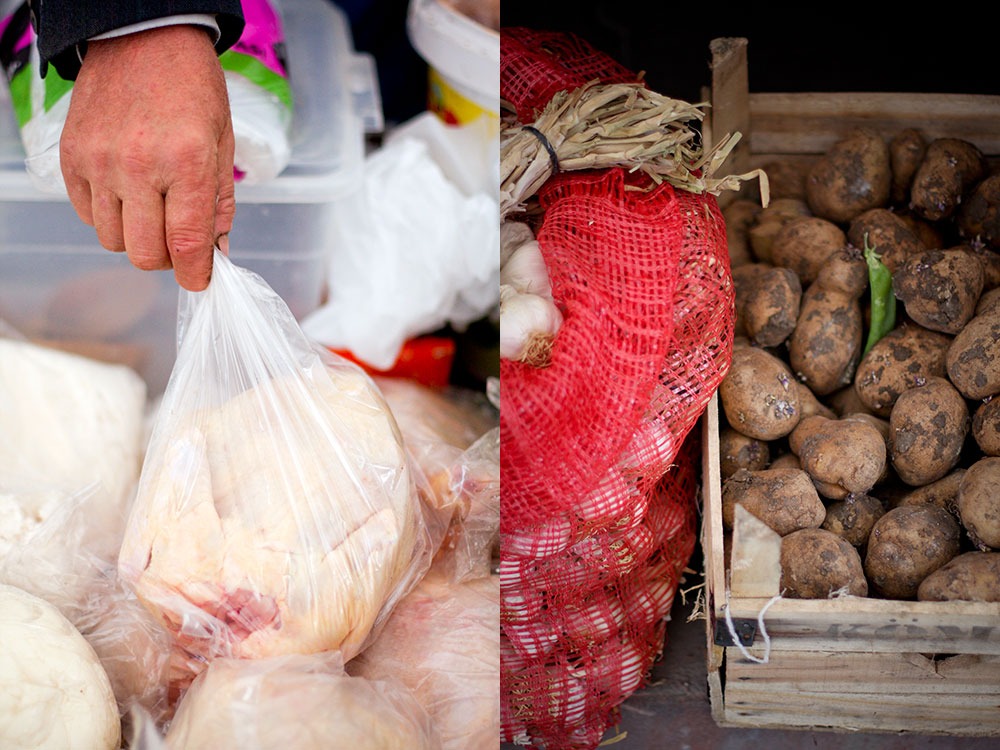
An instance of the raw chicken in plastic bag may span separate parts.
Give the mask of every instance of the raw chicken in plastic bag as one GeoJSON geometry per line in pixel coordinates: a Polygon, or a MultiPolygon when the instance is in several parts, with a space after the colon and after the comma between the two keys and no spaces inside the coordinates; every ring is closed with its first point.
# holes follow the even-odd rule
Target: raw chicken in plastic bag
{"type": "Polygon", "coordinates": [[[286,305],[259,276],[236,266],[216,250],[212,280],[206,292],[181,292],[178,356],[157,415],[119,559],[119,573],[196,661],[218,656],[253,657],[340,650],[346,660],[356,654],[393,605],[426,570],[429,544],[399,430],[375,384],[359,368],[313,344],[304,336],[286,305]]]}
{"type": "Polygon", "coordinates": [[[500,594],[499,576],[492,576],[456,585],[436,577],[433,569],[425,579],[399,603],[375,642],[347,666],[348,673],[376,680],[394,678],[406,685],[429,714],[442,738],[444,750],[466,750],[497,747],[500,730],[500,594]]]}
{"type": "MultiPolygon", "coordinates": [[[[436,732],[427,714],[408,691],[395,681],[374,681],[346,675],[338,654],[294,655],[254,660],[217,659],[198,677],[183,698],[165,739],[168,750],[217,750],[223,747],[245,750],[435,750],[441,746],[436,732]]],[[[156,747],[147,741],[144,747],[156,747]]]]}
{"type": "Polygon", "coordinates": [[[483,394],[466,389],[456,388],[434,389],[406,379],[375,378],[402,431],[404,442],[420,473],[420,488],[444,529],[436,542],[435,566],[440,572],[447,568],[449,578],[455,582],[488,575],[492,549],[498,538],[500,514],[499,495],[499,433],[496,414],[483,394]]]}

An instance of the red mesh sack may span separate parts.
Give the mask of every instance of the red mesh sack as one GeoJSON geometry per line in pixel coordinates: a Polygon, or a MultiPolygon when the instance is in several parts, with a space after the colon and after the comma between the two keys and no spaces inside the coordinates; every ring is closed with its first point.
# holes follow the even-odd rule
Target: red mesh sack
{"type": "Polygon", "coordinates": [[[501,98],[514,106],[521,121],[530,123],[556,92],[576,88],[594,79],[599,79],[604,83],[639,82],[638,76],[604,53],[597,50],[584,40],[570,33],[541,31],[515,27],[504,28],[501,35],[501,98]]]}
{"type": "Polygon", "coordinates": [[[518,528],[569,513],[579,500],[594,490],[625,447],[645,411],[667,355],[674,324],[673,295],[679,269],[676,261],[685,227],[674,191],[668,184],[649,192],[628,191],[621,169],[592,174],[572,173],[550,180],[539,195],[546,213],[537,238],[549,272],[553,296],[563,314],[563,323],[552,345],[549,367],[540,368],[501,359],[502,530],[518,528]]]}
{"type": "MultiPolygon", "coordinates": [[[[501,695],[503,739],[549,750],[595,748],[622,701],[643,683],[663,644],[665,619],[696,538],[695,498],[699,445],[691,429],[728,370],[732,351],[734,299],[723,220],[715,198],[653,184],[645,174],[610,169],[556,174],[538,190],[537,239],[563,320],[544,369],[502,359],[499,395],[501,454],[501,695]]],[[[574,36],[516,29],[502,31],[501,95],[515,107],[522,121],[530,121],[554,93],[598,79],[606,83],[637,80],[633,74],[574,36]]]]}
{"type": "Polygon", "coordinates": [[[501,586],[501,705],[502,739],[537,748],[575,750],[595,747],[614,718],[621,702],[645,683],[649,670],[664,646],[665,622],[683,570],[692,553],[696,535],[697,468],[700,443],[695,432],[687,441],[675,465],[649,492],[649,521],[656,543],[643,562],[621,578],[606,580],[587,594],[567,602],[563,587],[544,588],[530,584],[520,587],[512,576],[501,586]],[[524,607],[525,598],[516,591],[534,593],[536,606],[524,607]]]}
{"type": "Polygon", "coordinates": [[[564,320],[553,344],[550,367],[537,368],[507,360],[501,361],[501,415],[503,530],[507,533],[556,519],[585,525],[604,515],[615,516],[663,473],[726,373],[732,352],[734,298],[723,220],[714,197],[688,193],[665,184],[648,191],[630,190],[622,170],[565,174],[549,180],[538,195],[546,213],[537,237],[564,320]]]}

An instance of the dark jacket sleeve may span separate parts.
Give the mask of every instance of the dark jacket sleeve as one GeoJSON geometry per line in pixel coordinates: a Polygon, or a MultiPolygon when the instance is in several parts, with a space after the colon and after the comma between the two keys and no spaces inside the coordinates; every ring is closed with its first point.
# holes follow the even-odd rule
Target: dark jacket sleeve
{"type": "Polygon", "coordinates": [[[86,40],[99,34],[151,19],[180,14],[214,14],[221,33],[216,49],[219,54],[235,44],[242,32],[244,24],[240,0],[28,0],[32,23],[37,34],[41,73],[43,77],[50,62],[62,77],[74,81],[81,65],[76,48],[79,43],[81,55],[85,53],[86,40]]]}

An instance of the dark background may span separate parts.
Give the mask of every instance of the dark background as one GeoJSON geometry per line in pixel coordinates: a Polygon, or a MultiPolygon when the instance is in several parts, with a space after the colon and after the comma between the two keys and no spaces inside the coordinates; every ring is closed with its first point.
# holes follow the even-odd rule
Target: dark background
{"type": "Polygon", "coordinates": [[[573,31],[632,70],[644,70],[651,89],[687,101],[699,100],[701,86],[710,84],[709,43],[714,37],[747,37],[750,92],[897,91],[903,92],[1000,94],[1000,38],[993,14],[974,13],[972,4],[954,3],[942,6],[909,4],[894,4],[900,9],[890,21],[882,4],[795,4],[781,10],[763,10],[771,4],[652,2],[648,0],[599,0],[588,2],[502,0],[502,25],[573,31]]]}

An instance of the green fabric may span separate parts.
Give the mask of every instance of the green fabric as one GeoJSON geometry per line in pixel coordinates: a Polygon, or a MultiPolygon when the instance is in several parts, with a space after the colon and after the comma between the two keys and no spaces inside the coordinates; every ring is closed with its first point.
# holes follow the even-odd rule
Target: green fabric
{"type": "Polygon", "coordinates": [[[44,86],[45,92],[43,105],[46,112],[68,92],[73,88],[73,81],[67,80],[59,76],[51,64],[44,80],[44,86]]]}
{"type": "Polygon", "coordinates": [[[33,67],[29,64],[23,67],[10,82],[9,88],[15,113],[19,127],[23,127],[31,117],[31,81],[34,75],[33,67]]]}
{"type": "Polygon", "coordinates": [[[220,55],[219,60],[224,70],[238,73],[275,95],[285,106],[292,110],[292,96],[290,87],[287,79],[269,68],[256,58],[249,55],[231,50],[228,50],[220,55]]]}

